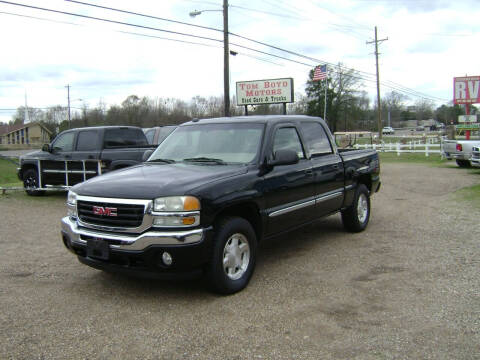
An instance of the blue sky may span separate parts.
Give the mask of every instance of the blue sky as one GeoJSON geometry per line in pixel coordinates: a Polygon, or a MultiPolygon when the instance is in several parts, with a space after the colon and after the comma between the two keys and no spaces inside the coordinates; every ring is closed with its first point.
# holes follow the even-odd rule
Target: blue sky
{"type": "MultiPolygon", "coordinates": [[[[189,99],[195,96],[223,96],[223,62],[222,33],[98,9],[61,0],[19,0],[14,2],[207,37],[221,41],[208,41],[122,25],[106,23],[0,3],[0,27],[3,49],[0,58],[0,110],[22,106],[27,91],[29,107],[44,107],[66,104],[66,85],[71,84],[72,106],[80,107],[84,102],[92,107],[102,102],[108,105],[119,104],[129,95],[189,99]],[[203,44],[190,44],[155,38],[161,37],[203,44]],[[126,32],[138,33],[152,37],[134,35],[126,32]]],[[[229,19],[230,32],[296,52],[323,61],[335,64],[339,62],[363,72],[366,78],[364,89],[373,96],[375,92],[373,46],[365,44],[374,37],[374,26],[378,26],[379,38],[389,38],[380,45],[380,69],[383,95],[393,89],[391,81],[434,98],[438,106],[452,99],[453,76],[479,75],[480,13],[479,1],[369,0],[298,0],[294,2],[285,0],[243,1],[230,0],[229,19]]],[[[231,49],[239,53],[230,59],[230,75],[231,93],[235,94],[235,82],[260,79],[293,77],[296,91],[303,93],[309,70],[318,62],[298,57],[231,36],[231,49]],[[303,65],[244,49],[238,44],[308,64],[303,65]]],[[[220,29],[223,25],[221,11],[208,11],[192,19],[188,13],[194,10],[221,10],[221,1],[173,0],[169,1],[85,0],[92,3],[220,29]]],[[[0,121],[9,121],[13,112],[2,110],[0,114],[0,121]]],[[[412,103],[419,98],[411,96],[412,103]]]]}

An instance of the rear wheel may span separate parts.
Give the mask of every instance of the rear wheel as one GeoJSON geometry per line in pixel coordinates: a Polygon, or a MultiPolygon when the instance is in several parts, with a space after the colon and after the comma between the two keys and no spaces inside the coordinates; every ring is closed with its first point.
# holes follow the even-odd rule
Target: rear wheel
{"type": "Polygon", "coordinates": [[[28,195],[33,196],[40,196],[42,195],[46,192],[41,190],[36,190],[39,186],[38,174],[37,170],[31,168],[27,170],[26,170],[23,175],[23,181],[25,190],[28,195]]]}
{"type": "Polygon", "coordinates": [[[344,226],[348,231],[355,232],[359,232],[364,230],[367,226],[369,221],[370,213],[370,194],[368,188],[363,184],[358,184],[355,194],[354,200],[352,205],[346,209],[341,212],[342,220],[344,226]]]}
{"type": "Polygon", "coordinates": [[[467,168],[471,167],[471,165],[470,161],[466,160],[456,160],[457,165],[460,167],[467,168]]]}
{"type": "Polygon", "coordinates": [[[211,260],[207,267],[206,275],[211,289],[215,292],[223,294],[232,294],[241,290],[246,287],[253,273],[255,267],[257,242],[255,233],[250,223],[244,219],[239,217],[224,217],[218,224],[215,230],[215,235],[211,260]]]}

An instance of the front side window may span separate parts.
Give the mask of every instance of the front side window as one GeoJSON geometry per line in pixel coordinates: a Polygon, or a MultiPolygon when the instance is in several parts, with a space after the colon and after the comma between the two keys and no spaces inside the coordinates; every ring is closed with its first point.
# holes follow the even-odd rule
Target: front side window
{"type": "Polygon", "coordinates": [[[287,149],[294,150],[297,154],[300,159],[306,158],[305,157],[301,142],[297,132],[295,128],[291,127],[284,127],[286,128],[281,128],[276,131],[274,139],[273,150],[273,155],[277,150],[287,149]]]}
{"type": "Polygon", "coordinates": [[[256,123],[222,123],[218,124],[198,124],[179,127],[164,140],[150,158],[149,161],[154,161],[160,159],[168,159],[177,162],[190,162],[193,160],[204,160],[206,163],[208,160],[233,164],[244,164],[252,162],[256,158],[260,148],[264,125],[256,123]]]}
{"type": "Polygon", "coordinates": [[[301,122],[300,126],[306,142],[306,146],[307,146],[311,155],[312,156],[324,154],[331,154],[333,151],[330,142],[326,133],[324,129],[320,123],[314,122],[301,122]]]}
{"type": "Polygon", "coordinates": [[[75,134],[72,132],[67,132],[69,133],[60,134],[58,138],[56,139],[52,145],[52,149],[55,151],[60,152],[71,151],[73,150],[73,146],[74,138],[75,134]]]}

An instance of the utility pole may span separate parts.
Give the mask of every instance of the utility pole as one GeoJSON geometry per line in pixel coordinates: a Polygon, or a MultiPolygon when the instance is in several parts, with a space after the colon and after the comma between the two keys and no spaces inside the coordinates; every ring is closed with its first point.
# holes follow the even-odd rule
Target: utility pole
{"type": "Polygon", "coordinates": [[[224,43],[224,104],[225,108],[224,113],[225,117],[230,117],[230,99],[229,68],[229,47],[228,24],[228,0],[223,0],[223,21],[224,43]]]}
{"type": "Polygon", "coordinates": [[[380,88],[379,74],[378,51],[378,43],[388,40],[388,37],[380,40],[377,37],[377,26],[375,26],[375,40],[373,41],[368,42],[368,41],[365,43],[370,44],[375,43],[376,68],[377,87],[378,119],[378,128],[380,142],[382,139],[382,130],[381,109],[380,88]]]}
{"type": "Polygon", "coordinates": [[[70,99],[70,86],[69,84],[66,86],[67,90],[68,107],[68,126],[70,129],[71,125],[71,116],[70,99]]]}

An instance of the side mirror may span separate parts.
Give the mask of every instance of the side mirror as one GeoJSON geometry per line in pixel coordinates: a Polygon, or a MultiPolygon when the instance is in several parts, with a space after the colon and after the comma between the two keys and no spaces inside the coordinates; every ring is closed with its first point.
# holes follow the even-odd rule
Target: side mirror
{"type": "Polygon", "coordinates": [[[268,165],[272,166],[285,165],[289,165],[298,163],[299,159],[298,155],[295,150],[289,149],[283,149],[276,151],[274,155],[274,159],[269,161],[268,165]]]}
{"type": "Polygon", "coordinates": [[[51,149],[49,144],[43,144],[42,149],[42,151],[47,152],[51,152],[51,149]]]}
{"type": "Polygon", "coordinates": [[[142,157],[142,162],[146,162],[152,154],[155,151],[150,149],[150,150],[145,151],[142,157]]]}

